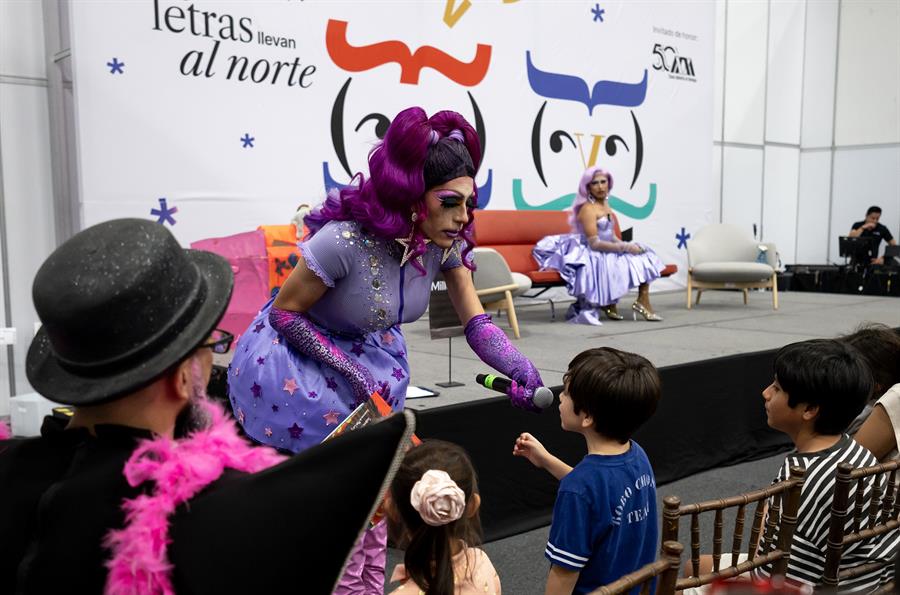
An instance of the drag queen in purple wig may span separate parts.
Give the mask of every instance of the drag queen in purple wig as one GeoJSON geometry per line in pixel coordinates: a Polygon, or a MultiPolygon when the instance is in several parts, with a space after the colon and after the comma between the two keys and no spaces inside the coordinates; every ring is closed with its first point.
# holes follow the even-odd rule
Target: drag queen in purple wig
{"type": "Polygon", "coordinates": [[[576,300],[567,311],[567,320],[575,323],[600,325],[600,311],[612,320],[622,320],[617,308],[617,301],[631,289],[638,288],[638,297],[631,307],[635,320],[638,315],[649,321],[661,321],[662,317],[655,313],[650,304],[648,284],[659,277],[664,265],[648,245],[621,241],[615,234],[618,222],[608,203],[609,192],[613,186],[613,176],[597,166],[586,170],[581,177],[570,220],[574,233],[548,236],[538,242],[533,251],[534,258],[543,269],[556,269],[566,283],[569,292],[576,300]]]}
{"type": "MultiPolygon", "coordinates": [[[[369,179],[359,173],[349,187],[329,195],[324,203],[305,218],[311,235],[300,245],[300,260],[277,296],[265,305],[238,343],[228,376],[230,398],[236,417],[253,440],[295,453],[321,442],[356,406],[378,391],[395,411],[403,407],[410,374],[405,341],[399,324],[416,320],[427,310],[433,278],[443,271],[451,301],[464,325],[468,344],[483,361],[516,382],[512,404],[535,411],[531,394],[543,383],[535,366],[511,345],[505,334],[485,314],[472,284],[471,265],[473,210],[477,203],[474,177],[481,159],[478,137],[471,125],[457,112],[441,111],[428,118],[423,110],[414,106],[399,113],[369,157],[369,179]]],[[[363,534],[336,593],[383,593],[386,534],[383,523],[363,534]]]]}

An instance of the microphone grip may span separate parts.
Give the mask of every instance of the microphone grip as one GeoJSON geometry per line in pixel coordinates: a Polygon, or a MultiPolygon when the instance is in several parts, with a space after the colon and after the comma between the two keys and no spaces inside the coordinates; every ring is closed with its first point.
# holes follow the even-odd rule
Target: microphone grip
{"type": "MultiPolygon", "coordinates": [[[[512,381],[505,378],[488,374],[476,374],[476,381],[477,383],[487,388],[508,394],[512,385],[512,381]]],[[[541,409],[545,409],[553,403],[553,394],[551,390],[545,387],[539,387],[532,393],[532,402],[541,409]]]]}

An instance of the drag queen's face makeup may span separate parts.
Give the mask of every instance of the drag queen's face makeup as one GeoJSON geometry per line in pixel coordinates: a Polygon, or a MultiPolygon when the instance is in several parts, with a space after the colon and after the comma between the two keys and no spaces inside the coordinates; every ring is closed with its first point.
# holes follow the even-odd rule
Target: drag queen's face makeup
{"type": "Polygon", "coordinates": [[[469,219],[467,209],[474,207],[475,200],[474,191],[474,181],[471,177],[463,176],[444,183],[426,192],[425,197],[427,216],[421,227],[423,233],[437,245],[442,248],[450,248],[454,241],[460,238],[462,229],[469,219]]]}
{"type": "Polygon", "coordinates": [[[590,193],[596,200],[603,200],[607,197],[608,191],[608,180],[603,174],[597,173],[589,184],[590,193]]]}

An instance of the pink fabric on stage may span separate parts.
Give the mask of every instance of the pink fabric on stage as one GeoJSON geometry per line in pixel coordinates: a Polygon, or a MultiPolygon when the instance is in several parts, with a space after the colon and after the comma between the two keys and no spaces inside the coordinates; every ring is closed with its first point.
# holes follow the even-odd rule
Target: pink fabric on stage
{"type": "Polygon", "coordinates": [[[384,591],[387,535],[387,525],[386,521],[381,521],[374,527],[366,530],[357,542],[349,558],[345,571],[332,595],[383,595],[384,591]]]}

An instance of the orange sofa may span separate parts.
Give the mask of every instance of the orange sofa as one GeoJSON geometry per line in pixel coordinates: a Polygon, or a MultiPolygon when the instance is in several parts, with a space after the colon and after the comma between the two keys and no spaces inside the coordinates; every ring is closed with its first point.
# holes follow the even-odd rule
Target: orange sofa
{"type": "MultiPolygon", "coordinates": [[[[528,276],[532,281],[532,286],[536,288],[546,288],[566,285],[556,271],[540,271],[532,255],[532,250],[538,241],[547,235],[569,233],[568,211],[477,210],[475,216],[475,234],[476,246],[494,248],[505,258],[511,270],[528,276]]],[[[668,276],[677,272],[677,265],[668,264],[662,272],[662,276],[668,276]]],[[[621,239],[621,231],[616,220],[615,235],[621,239]]]]}

